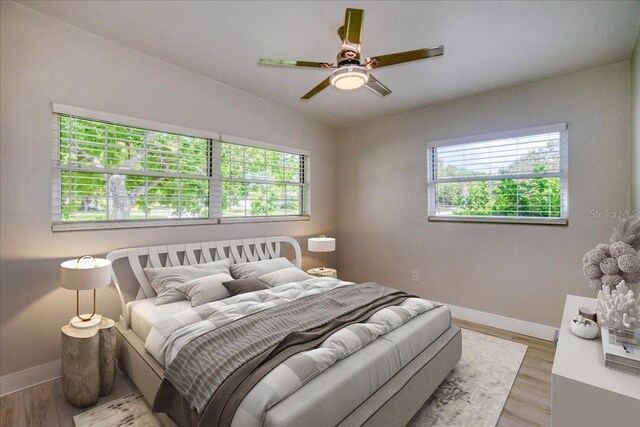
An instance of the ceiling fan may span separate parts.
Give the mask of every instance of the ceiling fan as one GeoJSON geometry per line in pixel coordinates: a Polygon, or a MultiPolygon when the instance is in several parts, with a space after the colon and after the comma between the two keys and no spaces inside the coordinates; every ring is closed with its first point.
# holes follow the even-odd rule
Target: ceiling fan
{"type": "Polygon", "coordinates": [[[304,95],[301,99],[309,99],[330,85],[343,90],[352,90],[364,86],[381,96],[386,96],[392,91],[375,78],[368,70],[375,69],[397,64],[419,60],[444,55],[444,45],[433,47],[371,57],[367,57],[364,62],[360,64],[360,47],[364,10],[347,8],[345,16],[345,24],[338,29],[338,34],[342,42],[342,47],[337,56],[336,63],[302,61],[260,58],[259,64],[268,65],[336,69],[332,74],[304,95]]]}

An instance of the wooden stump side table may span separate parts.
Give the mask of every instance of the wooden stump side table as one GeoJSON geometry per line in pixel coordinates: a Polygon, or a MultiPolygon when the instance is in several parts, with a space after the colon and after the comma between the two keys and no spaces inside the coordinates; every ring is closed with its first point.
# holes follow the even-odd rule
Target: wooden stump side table
{"type": "Polygon", "coordinates": [[[66,400],[75,407],[83,408],[95,405],[98,401],[100,389],[100,380],[98,356],[99,352],[99,339],[96,328],[78,329],[66,324],[62,329],[62,386],[66,400]]]}
{"type": "Polygon", "coordinates": [[[107,395],[112,389],[115,377],[115,324],[113,320],[104,317],[101,323],[94,328],[80,329],[67,325],[61,327],[62,343],[62,382],[63,390],[66,400],[72,405],[79,408],[85,408],[95,405],[98,401],[99,397],[107,395]]]}
{"type": "Polygon", "coordinates": [[[111,319],[103,317],[101,322],[98,326],[99,346],[98,359],[99,357],[100,390],[99,397],[104,397],[110,393],[114,385],[116,370],[116,361],[115,350],[116,346],[115,327],[115,322],[111,319]]]}

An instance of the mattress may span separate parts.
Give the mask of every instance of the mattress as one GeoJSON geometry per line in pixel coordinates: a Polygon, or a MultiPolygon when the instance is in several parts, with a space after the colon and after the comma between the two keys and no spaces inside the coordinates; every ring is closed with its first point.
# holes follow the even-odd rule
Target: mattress
{"type": "Polygon", "coordinates": [[[191,303],[187,300],[183,300],[167,304],[159,305],[155,305],[156,297],[133,301],[126,304],[129,321],[129,325],[134,332],[144,341],[145,341],[151,329],[155,324],[168,317],[178,312],[191,307],[191,303]]]}
{"type": "MultiPolygon", "coordinates": [[[[264,426],[297,426],[302,425],[327,426],[336,425],[370,397],[404,367],[449,329],[451,322],[450,309],[444,305],[417,316],[403,325],[380,337],[362,349],[339,361],[268,410],[264,416],[264,426]]],[[[158,306],[154,305],[155,297],[127,303],[131,329],[144,341],[154,325],[180,311],[191,308],[190,302],[186,300],[158,306]]],[[[236,412],[232,425],[240,427],[244,424],[242,407],[236,412]]]]}
{"type": "MultiPolygon", "coordinates": [[[[267,411],[264,426],[284,427],[289,426],[311,425],[315,427],[336,425],[372,395],[420,353],[447,331],[452,323],[449,307],[442,306],[419,315],[400,327],[380,337],[362,349],[335,364],[267,411]]],[[[242,425],[242,413],[236,412],[233,426],[242,425]]]]}

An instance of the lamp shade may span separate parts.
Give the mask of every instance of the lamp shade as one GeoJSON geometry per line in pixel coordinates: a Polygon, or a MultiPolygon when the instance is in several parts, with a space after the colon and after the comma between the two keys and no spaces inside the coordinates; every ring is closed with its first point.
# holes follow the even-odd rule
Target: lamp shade
{"type": "Polygon", "coordinates": [[[111,261],[104,259],[88,257],[62,262],[60,266],[60,273],[61,287],[73,290],[89,290],[108,286],[111,282],[111,261]]]}
{"type": "Polygon", "coordinates": [[[312,252],[330,252],[335,251],[335,239],[330,237],[320,236],[321,237],[308,238],[308,250],[312,252]]]}

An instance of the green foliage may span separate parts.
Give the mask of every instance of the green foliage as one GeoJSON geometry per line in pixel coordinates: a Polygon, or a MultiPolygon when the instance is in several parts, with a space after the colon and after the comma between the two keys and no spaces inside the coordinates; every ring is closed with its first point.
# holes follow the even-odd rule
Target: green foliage
{"type": "MultiPolygon", "coordinates": [[[[205,218],[209,216],[209,177],[210,140],[154,131],[71,117],[60,115],[59,120],[60,154],[61,210],[63,221],[75,221],[174,218],[182,217],[205,218]]],[[[222,209],[225,216],[299,215],[301,211],[304,160],[303,156],[227,143],[221,143],[222,209]]]]}
{"type": "Polygon", "coordinates": [[[521,216],[530,217],[560,217],[560,187],[558,178],[533,178],[535,179],[517,180],[509,179],[490,182],[486,181],[465,183],[468,196],[458,196],[454,203],[460,208],[453,213],[459,215],[521,216]]]}
{"type": "Polygon", "coordinates": [[[301,188],[303,176],[303,156],[290,154],[272,150],[226,143],[222,143],[221,152],[221,168],[223,183],[222,211],[224,216],[246,216],[300,215],[302,206],[301,201],[302,193],[301,188]]]}
{"type": "Polygon", "coordinates": [[[204,139],[152,131],[100,122],[60,116],[60,164],[70,168],[61,171],[61,203],[63,220],[70,221],[187,217],[207,217],[209,201],[208,158],[209,143],[204,139]],[[171,176],[159,177],[145,174],[146,172],[167,174],[171,176]],[[90,168],[91,172],[80,170],[90,168]]]}
{"type": "MultiPolygon", "coordinates": [[[[475,181],[451,182],[437,184],[436,203],[440,211],[458,215],[546,217],[561,217],[561,201],[560,180],[556,177],[538,177],[527,179],[479,180],[475,181]]],[[[559,163],[557,141],[552,141],[544,148],[533,150],[522,156],[507,167],[500,170],[500,174],[517,174],[523,172],[541,173],[550,170],[559,170],[559,163]]],[[[451,177],[474,176],[480,178],[489,175],[485,172],[472,170],[439,163],[438,168],[439,176],[451,177]]]]}

